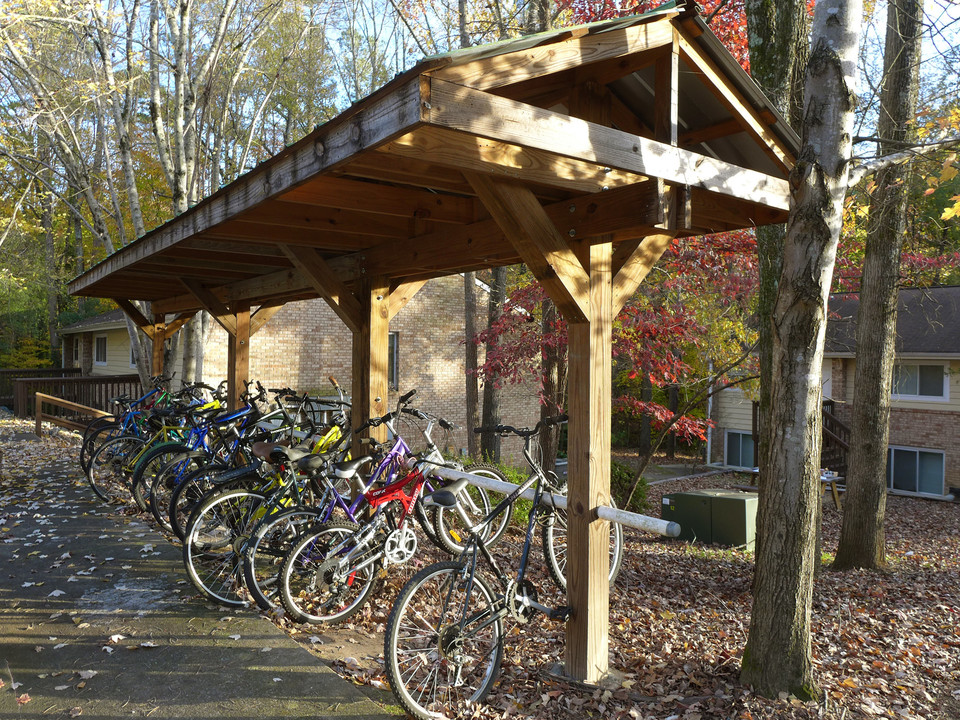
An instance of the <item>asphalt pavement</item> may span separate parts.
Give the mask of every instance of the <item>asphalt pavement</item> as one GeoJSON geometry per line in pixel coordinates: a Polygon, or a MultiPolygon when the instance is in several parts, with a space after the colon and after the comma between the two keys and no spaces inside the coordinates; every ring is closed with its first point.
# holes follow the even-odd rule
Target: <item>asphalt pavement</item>
{"type": "Polygon", "coordinates": [[[396,717],[268,621],[249,609],[218,607],[198,597],[183,570],[181,553],[140,517],[94,502],[75,462],[58,457],[43,458],[42,444],[27,434],[14,441],[3,436],[5,478],[0,479],[0,683],[0,718],[80,717],[105,719],[130,717],[211,719],[338,718],[377,720],[396,717]]]}

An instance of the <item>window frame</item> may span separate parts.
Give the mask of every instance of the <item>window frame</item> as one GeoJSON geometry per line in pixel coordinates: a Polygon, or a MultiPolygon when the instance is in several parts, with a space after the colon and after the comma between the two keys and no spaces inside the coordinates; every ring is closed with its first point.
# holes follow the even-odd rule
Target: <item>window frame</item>
{"type": "Polygon", "coordinates": [[[130,368],[137,368],[137,363],[136,348],[132,342],[130,345],[130,368]]]}
{"type": "Polygon", "coordinates": [[[942,498],[946,491],[946,476],[947,472],[946,461],[946,454],[943,450],[897,445],[888,445],[885,484],[888,493],[911,496],[938,498],[942,498]],[[916,456],[917,477],[916,482],[917,490],[905,490],[893,487],[893,460],[895,456],[895,451],[910,452],[916,456]],[[940,456],[941,462],[940,493],[923,492],[919,490],[920,484],[919,469],[920,453],[940,456]]]}
{"type": "Polygon", "coordinates": [[[753,444],[753,434],[749,431],[730,429],[726,429],[724,435],[724,466],[739,469],[751,471],[756,467],[756,448],[753,444]],[[753,458],[754,463],[751,465],[734,465],[730,463],[729,450],[730,436],[733,434],[740,436],[739,447],[740,458],[742,462],[743,448],[743,436],[749,437],[751,441],[753,458]]]}
{"type": "Polygon", "coordinates": [[[80,361],[80,339],[78,336],[74,336],[72,340],[72,363],[73,367],[79,367],[80,361]]]}
{"type": "Polygon", "coordinates": [[[891,400],[918,402],[931,402],[944,403],[950,401],[949,392],[949,363],[933,361],[910,360],[908,361],[896,361],[893,370],[893,376],[891,380],[891,400]],[[919,374],[919,367],[938,367],[943,372],[941,395],[927,395],[919,394],[920,385],[919,374]],[[898,368],[902,367],[917,367],[917,383],[918,394],[896,393],[896,379],[898,368]]]}
{"type": "Polygon", "coordinates": [[[106,366],[108,363],[108,336],[104,334],[95,336],[93,340],[93,364],[97,366],[106,366]],[[103,360],[98,359],[98,352],[100,339],[103,341],[103,360]]]}

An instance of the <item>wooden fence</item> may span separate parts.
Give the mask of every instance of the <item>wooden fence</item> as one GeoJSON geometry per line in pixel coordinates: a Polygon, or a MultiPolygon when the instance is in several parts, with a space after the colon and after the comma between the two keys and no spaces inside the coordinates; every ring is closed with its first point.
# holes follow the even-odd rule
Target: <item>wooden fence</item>
{"type": "Polygon", "coordinates": [[[80,368],[29,368],[25,369],[0,369],[0,405],[13,409],[15,402],[14,384],[16,380],[27,378],[54,378],[77,377],[81,374],[80,368]]]}
{"type": "MultiPolygon", "coordinates": [[[[56,378],[31,378],[19,379],[14,382],[14,414],[18,417],[33,417],[35,413],[35,397],[38,392],[70,403],[109,412],[109,398],[126,394],[136,398],[142,393],[138,374],[129,375],[56,378]]],[[[64,411],[60,415],[66,418],[70,411],[64,411]]]]}
{"type": "Polygon", "coordinates": [[[82,432],[93,418],[110,415],[110,413],[63,400],[59,398],[39,393],[35,393],[36,421],[35,432],[38,437],[42,434],[42,423],[47,422],[82,432]],[[55,409],[51,412],[45,412],[45,406],[50,406],[55,409]]]}

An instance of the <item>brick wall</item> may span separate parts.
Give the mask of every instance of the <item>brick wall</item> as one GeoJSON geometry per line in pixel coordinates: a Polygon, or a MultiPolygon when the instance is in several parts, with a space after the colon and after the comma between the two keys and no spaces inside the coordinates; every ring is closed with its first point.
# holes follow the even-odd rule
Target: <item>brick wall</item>
{"type": "MultiPolygon", "coordinates": [[[[463,276],[455,275],[429,281],[392,320],[389,331],[398,333],[398,389],[391,389],[390,397],[393,404],[399,394],[414,388],[420,391],[415,406],[445,418],[460,426],[465,425],[465,364],[463,298],[463,276]]],[[[287,386],[321,395],[332,394],[332,388],[327,378],[332,374],[347,393],[351,394],[352,372],[352,337],[349,331],[322,299],[288,303],[250,340],[250,375],[268,387],[287,386]]],[[[530,384],[505,386],[502,407],[503,422],[519,426],[535,424],[540,414],[536,389],[530,384]]],[[[207,383],[215,385],[226,376],[227,335],[219,326],[215,326],[205,347],[204,376],[207,383]]],[[[519,441],[508,441],[503,448],[504,457],[522,465],[519,441]]],[[[449,440],[450,446],[457,449],[466,447],[466,434],[460,429],[449,440]]],[[[482,314],[485,307],[485,296],[481,291],[478,305],[482,314]]],[[[435,432],[434,439],[440,441],[442,437],[435,432]]]]}

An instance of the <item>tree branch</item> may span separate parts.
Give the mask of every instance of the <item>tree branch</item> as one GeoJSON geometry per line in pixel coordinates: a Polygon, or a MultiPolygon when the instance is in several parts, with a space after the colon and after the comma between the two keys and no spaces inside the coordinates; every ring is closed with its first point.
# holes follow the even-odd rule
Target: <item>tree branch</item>
{"type": "Polygon", "coordinates": [[[902,151],[863,162],[851,168],[849,176],[849,186],[855,185],[866,176],[878,172],[883,169],[894,165],[905,164],[917,159],[927,156],[936,151],[960,145],[960,138],[953,138],[947,140],[926,144],[917,145],[902,151]]]}

